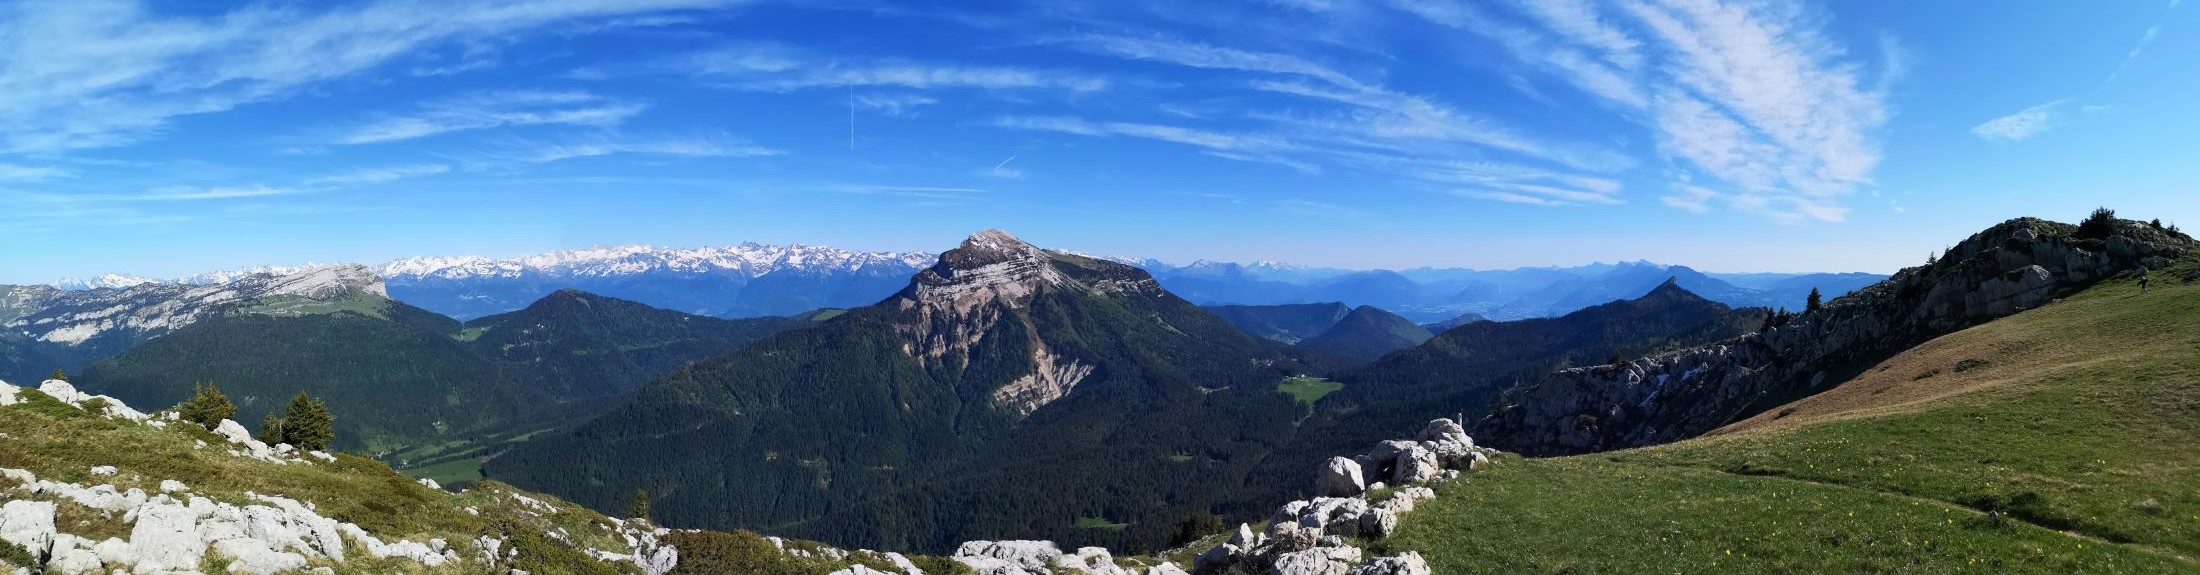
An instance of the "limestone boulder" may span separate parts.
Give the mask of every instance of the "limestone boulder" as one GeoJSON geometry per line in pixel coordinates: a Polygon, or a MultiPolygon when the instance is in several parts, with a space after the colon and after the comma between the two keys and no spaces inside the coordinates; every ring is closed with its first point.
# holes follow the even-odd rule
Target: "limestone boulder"
{"type": "Polygon", "coordinates": [[[1367,490],[1360,464],[1351,459],[1343,457],[1332,457],[1321,467],[1317,479],[1317,494],[1324,497],[1356,497],[1367,490]]]}
{"type": "Polygon", "coordinates": [[[57,533],[55,526],[56,504],[49,502],[15,500],[0,504],[0,540],[20,546],[29,551],[37,560],[44,560],[47,551],[52,545],[57,533]]]}
{"type": "Polygon", "coordinates": [[[1417,444],[1413,444],[1396,455],[1392,483],[1402,485],[1424,483],[1438,478],[1443,470],[1436,453],[1417,444]]]}

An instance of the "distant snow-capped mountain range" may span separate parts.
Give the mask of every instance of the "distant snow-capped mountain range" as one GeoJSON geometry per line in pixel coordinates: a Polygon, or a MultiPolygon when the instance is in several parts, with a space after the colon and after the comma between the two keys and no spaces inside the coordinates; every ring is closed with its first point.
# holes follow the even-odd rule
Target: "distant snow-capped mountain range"
{"type": "MultiPolygon", "coordinates": [[[[516,309],[560,289],[572,288],[695,314],[728,317],[790,315],[819,308],[865,306],[893,294],[938,257],[929,252],[859,251],[824,246],[744,244],[723,247],[667,248],[639,245],[603,246],[501,259],[476,256],[406,258],[368,267],[385,280],[392,298],[464,320],[516,309]]],[[[1878,274],[1705,274],[1689,268],[1642,261],[1506,270],[1425,267],[1402,270],[1352,270],[1264,260],[1248,264],[1201,260],[1178,266],[1156,260],[1077,253],[1147,269],[1168,289],[1196,303],[1256,305],[1337,301],[1353,305],[1374,305],[1428,324],[1470,312],[1499,320],[1561,314],[1595,303],[1632,297],[1672,276],[1706,297],[1731,305],[1799,307],[1810,288],[1819,287],[1830,297],[1878,280],[1878,274]]],[[[261,274],[286,275],[343,265],[313,263],[297,266],[265,266],[212,272],[167,280],[120,274],[54,282],[53,286],[70,291],[143,285],[218,285],[261,274]]]]}
{"type": "MultiPolygon", "coordinates": [[[[754,277],[781,271],[854,271],[869,267],[924,267],[937,256],[923,252],[861,252],[825,246],[742,244],[726,247],[664,248],[642,245],[631,245],[555,251],[500,260],[478,256],[403,258],[372,267],[385,279],[417,278],[465,279],[469,278],[518,277],[530,274],[550,274],[596,277],[639,274],[658,271],[698,273],[737,272],[754,277]]],[[[285,275],[348,264],[330,263],[309,263],[295,266],[259,266],[210,272],[170,279],[111,273],[91,278],[67,278],[48,284],[64,290],[122,288],[151,283],[194,285],[222,284],[259,274],[285,275]]]]}

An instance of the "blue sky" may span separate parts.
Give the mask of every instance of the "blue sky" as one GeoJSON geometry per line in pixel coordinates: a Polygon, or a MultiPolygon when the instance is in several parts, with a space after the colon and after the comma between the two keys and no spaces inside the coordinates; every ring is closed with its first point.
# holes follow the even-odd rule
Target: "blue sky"
{"type": "Polygon", "coordinates": [[[1029,2],[594,0],[431,2],[152,3],[84,1],[0,3],[0,282],[25,283],[114,271],[163,277],[244,265],[468,254],[502,256],[599,244],[708,245],[799,242],[867,249],[942,250],[977,228],[1003,227],[1044,246],[1175,261],[1272,259],[1346,267],[1559,265],[1644,258],[1719,271],[1893,271],[1998,220],[2029,214],[2070,221],[2105,203],[2128,215],[2199,225],[2200,7],[2169,2],[1943,2],[1308,0],[1029,2]]]}

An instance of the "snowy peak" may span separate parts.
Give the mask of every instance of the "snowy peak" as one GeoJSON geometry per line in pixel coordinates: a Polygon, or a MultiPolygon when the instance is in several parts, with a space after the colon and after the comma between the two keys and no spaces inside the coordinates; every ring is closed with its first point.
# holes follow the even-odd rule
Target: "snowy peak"
{"type": "Polygon", "coordinates": [[[160,283],[156,279],[132,275],[110,273],[91,278],[64,278],[49,285],[64,290],[78,291],[96,289],[116,289],[127,288],[149,283],[160,283]]]}
{"type": "Polygon", "coordinates": [[[479,256],[407,258],[393,261],[379,267],[382,276],[396,280],[433,279],[459,280],[488,278],[551,277],[611,277],[658,272],[669,272],[700,275],[734,275],[754,278],[777,272],[798,272],[813,273],[863,270],[871,267],[902,270],[919,268],[933,260],[933,255],[919,252],[860,252],[830,247],[795,244],[781,246],[745,243],[730,247],[662,248],[643,245],[603,246],[574,250],[562,250],[508,259],[493,259],[479,256]]]}
{"type": "Polygon", "coordinates": [[[95,340],[137,342],[187,326],[210,314],[268,303],[275,298],[298,298],[317,302],[358,295],[387,299],[387,293],[382,279],[364,265],[326,266],[288,275],[260,273],[218,285],[191,286],[168,283],[144,283],[121,289],[109,288],[64,292],[36,301],[36,309],[15,310],[18,315],[3,327],[42,342],[77,347],[95,340]]]}

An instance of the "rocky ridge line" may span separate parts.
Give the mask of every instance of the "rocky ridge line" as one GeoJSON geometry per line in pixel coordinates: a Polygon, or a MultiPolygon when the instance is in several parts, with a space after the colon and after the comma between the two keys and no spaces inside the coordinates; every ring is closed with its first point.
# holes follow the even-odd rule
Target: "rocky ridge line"
{"type": "Polygon", "coordinates": [[[1828,302],[1821,311],[1800,315],[1788,323],[1731,340],[1614,365],[1564,370],[1523,389],[1517,402],[1477,423],[1477,435],[1532,456],[1584,453],[1672,442],[1706,433],[1783,398],[1791,399],[1819,391],[1845,369],[1859,369],[1932,338],[2039,306],[2107,278],[2126,276],[2141,266],[2160,270],[2194,252],[2192,238],[2121,219],[2107,238],[2077,239],[2076,226],[2020,217],[1972,235],[1926,266],[1904,269],[1887,280],[1828,302]]]}

